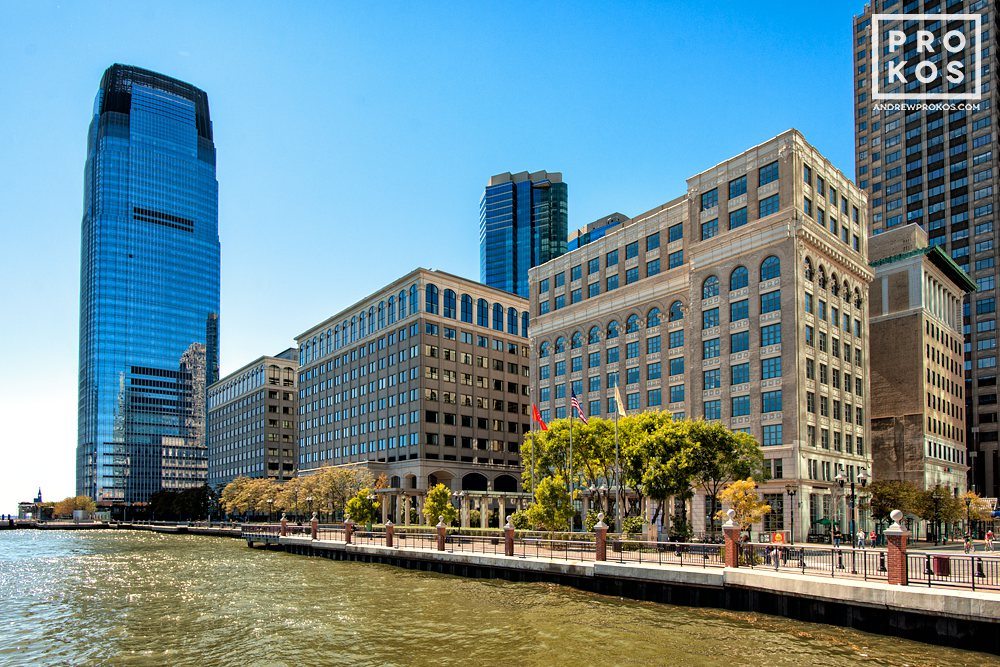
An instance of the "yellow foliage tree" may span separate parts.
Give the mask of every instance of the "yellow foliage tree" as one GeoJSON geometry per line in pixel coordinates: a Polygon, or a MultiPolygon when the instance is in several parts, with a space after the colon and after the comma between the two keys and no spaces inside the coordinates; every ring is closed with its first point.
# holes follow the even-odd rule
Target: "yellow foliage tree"
{"type": "Polygon", "coordinates": [[[82,496],[68,497],[63,500],[56,503],[52,514],[56,517],[72,517],[75,510],[82,510],[91,513],[96,512],[96,504],[90,497],[82,496]]]}
{"type": "MultiPolygon", "coordinates": [[[[752,477],[744,480],[737,480],[731,483],[719,494],[719,498],[723,504],[728,506],[735,511],[734,519],[743,530],[749,530],[752,525],[761,521],[764,516],[771,512],[771,506],[761,500],[757,492],[756,485],[752,477]]],[[[721,510],[716,513],[716,518],[723,520],[728,519],[726,511],[721,510]]]]}

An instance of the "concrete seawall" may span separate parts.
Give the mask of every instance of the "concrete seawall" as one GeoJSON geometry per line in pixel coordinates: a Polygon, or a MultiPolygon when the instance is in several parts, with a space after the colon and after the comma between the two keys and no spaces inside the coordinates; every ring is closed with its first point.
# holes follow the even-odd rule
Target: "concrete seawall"
{"type": "Polygon", "coordinates": [[[1000,655],[1000,594],[967,590],[891,585],[881,582],[829,578],[756,569],[588,562],[572,562],[468,552],[452,552],[413,548],[394,548],[329,541],[314,541],[307,537],[281,537],[276,545],[288,553],[341,560],[384,563],[406,568],[479,578],[500,578],[513,581],[543,581],[567,585],[597,593],[648,601],[770,614],[803,621],[825,623],[853,629],[1000,655]]]}

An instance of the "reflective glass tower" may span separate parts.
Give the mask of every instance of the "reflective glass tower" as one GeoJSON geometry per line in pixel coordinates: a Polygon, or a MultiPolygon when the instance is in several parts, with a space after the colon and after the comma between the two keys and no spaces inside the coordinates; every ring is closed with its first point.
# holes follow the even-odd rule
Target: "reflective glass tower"
{"type": "Polygon", "coordinates": [[[521,172],[516,174],[506,173],[492,177],[484,192],[480,207],[480,243],[481,283],[528,298],[528,269],[566,253],[568,220],[567,203],[567,188],[560,173],[540,171],[535,173],[521,172]]]}
{"type": "Polygon", "coordinates": [[[191,85],[150,71],[116,64],[105,71],[96,99],[88,139],[82,226],[77,474],[77,492],[112,505],[143,503],[158,490],[188,488],[205,483],[205,391],[218,376],[218,331],[220,260],[215,153],[207,94],[191,85]]]}

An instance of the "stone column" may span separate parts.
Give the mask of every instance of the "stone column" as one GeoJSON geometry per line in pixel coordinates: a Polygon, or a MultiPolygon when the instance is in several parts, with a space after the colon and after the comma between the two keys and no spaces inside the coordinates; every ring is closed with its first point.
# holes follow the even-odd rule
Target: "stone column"
{"type": "Polygon", "coordinates": [[[281,516],[280,525],[280,530],[279,534],[282,538],[287,535],[287,515],[283,512],[281,516]]]}
{"type": "Polygon", "coordinates": [[[444,516],[439,514],[439,521],[436,527],[437,529],[437,551],[444,551],[446,542],[447,531],[447,527],[444,522],[444,516]]]}
{"type": "Polygon", "coordinates": [[[345,539],[345,544],[351,544],[354,525],[354,522],[350,520],[350,514],[345,515],[344,527],[345,539]]]}
{"type": "Polygon", "coordinates": [[[490,500],[489,496],[482,496],[480,499],[480,511],[481,515],[480,520],[480,528],[485,529],[488,527],[488,518],[490,507],[490,500]]]}
{"type": "Polygon", "coordinates": [[[590,509],[590,500],[591,500],[589,492],[581,493],[582,499],[582,515],[585,521],[590,509]]]}
{"type": "Polygon", "coordinates": [[[909,532],[899,524],[904,514],[898,509],[892,511],[890,515],[894,522],[884,533],[887,541],[887,580],[890,585],[908,585],[907,552],[907,543],[909,532]]]}
{"type": "Polygon", "coordinates": [[[394,546],[394,526],[391,521],[387,521],[385,525],[386,535],[386,546],[390,548],[394,546]]]}
{"type": "Polygon", "coordinates": [[[404,513],[404,525],[410,525],[410,520],[411,498],[409,495],[404,495],[403,511],[404,513]]]}
{"type": "Polygon", "coordinates": [[[739,567],[739,552],[740,544],[739,539],[741,530],[739,525],[734,522],[735,510],[731,509],[727,511],[729,517],[728,521],[723,524],[724,544],[724,561],[725,567],[735,568],[739,567]]]}
{"type": "Polygon", "coordinates": [[[607,561],[607,540],[608,526],[604,521],[604,512],[598,513],[598,522],[594,525],[595,535],[595,561],[607,561]]]}
{"type": "Polygon", "coordinates": [[[396,501],[395,514],[396,518],[394,523],[399,524],[404,523],[403,512],[404,497],[404,493],[399,489],[396,494],[396,501]]]}
{"type": "Polygon", "coordinates": [[[389,509],[389,502],[390,496],[387,494],[380,494],[378,495],[381,505],[381,512],[382,522],[385,526],[385,524],[389,523],[388,513],[389,509]]]}
{"type": "Polygon", "coordinates": [[[417,515],[418,513],[417,522],[418,525],[422,524],[424,520],[424,515],[423,511],[425,496],[423,495],[418,495],[416,499],[417,501],[417,515]]]}
{"type": "Polygon", "coordinates": [[[469,499],[467,494],[463,491],[459,493],[460,503],[460,526],[464,528],[469,527],[470,522],[469,499]]]}
{"type": "Polygon", "coordinates": [[[311,532],[311,540],[318,540],[318,522],[317,513],[313,512],[311,520],[310,528],[311,532]]]}
{"type": "Polygon", "coordinates": [[[512,517],[507,515],[504,530],[504,534],[505,556],[512,557],[514,554],[514,539],[515,529],[512,523],[512,517]]]}

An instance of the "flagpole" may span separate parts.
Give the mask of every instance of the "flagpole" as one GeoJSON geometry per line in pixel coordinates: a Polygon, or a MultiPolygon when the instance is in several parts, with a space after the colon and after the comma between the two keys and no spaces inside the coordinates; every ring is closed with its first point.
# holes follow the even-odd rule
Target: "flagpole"
{"type": "Polygon", "coordinates": [[[621,533],[622,496],[621,487],[621,471],[619,453],[618,426],[618,420],[619,414],[617,405],[616,403],[614,425],[615,449],[615,478],[616,496],[615,519],[615,531],[621,533]]]}
{"type": "MultiPolygon", "coordinates": [[[[571,405],[569,408],[570,416],[569,446],[568,465],[568,484],[571,508],[575,511],[575,506],[573,500],[573,462],[572,458],[573,452],[573,425],[574,411],[571,405]]],[[[571,514],[570,521],[570,532],[573,532],[574,526],[573,516],[571,514]]]]}

